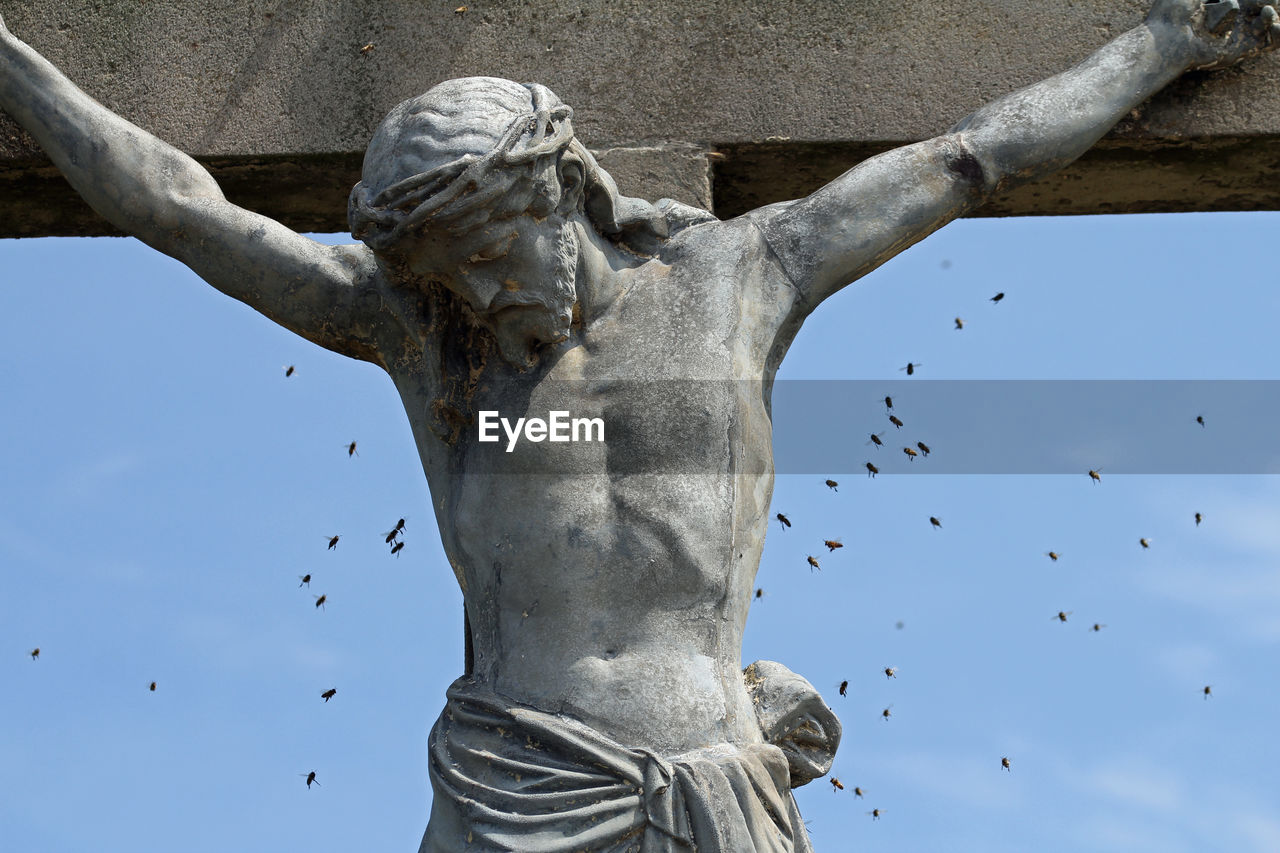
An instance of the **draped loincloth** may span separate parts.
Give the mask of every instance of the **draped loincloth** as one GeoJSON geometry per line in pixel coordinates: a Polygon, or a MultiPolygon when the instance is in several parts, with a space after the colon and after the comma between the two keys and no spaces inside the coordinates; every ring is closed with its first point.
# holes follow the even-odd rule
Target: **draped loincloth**
{"type": "MultiPolygon", "coordinates": [[[[463,677],[449,687],[447,705],[429,737],[430,772],[434,795],[431,819],[419,853],[466,851],[518,851],[522,853],[575,853],[581,851],[656,853],[691,851],[710,853],[813,853],[790,789],[828,770],[839,735],[839,725],[809,684],[776,663],[761,662],[748,669],[748,686],[758,688],[767,681],[757,674],[759,666],[782,672],[789,696],[801,682],[826,714],[815,724],[812,702],[795,709],[789,726],[761,714],[767,736],[772,728],[776,743],[712,746],[668,758],[622,745],[578,720],[516,704],[463,677]],[[812,760],[815,743],[823,742],[827,760],[797,764],[792,735],[806,731],[802,746],[812,760]]],[[[755,691],[758,709],[769,708],[770,691],[755,691]]]]}

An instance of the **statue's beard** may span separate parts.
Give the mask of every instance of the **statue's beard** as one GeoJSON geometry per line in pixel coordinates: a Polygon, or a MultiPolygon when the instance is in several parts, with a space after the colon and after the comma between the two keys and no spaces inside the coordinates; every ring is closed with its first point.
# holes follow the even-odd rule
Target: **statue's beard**
{"type": "Polygon", "coordinates": [[[531,367],[537,363],[539,346],[564,342],[570,335],[574,306],[577,300],[576,280],[579,254],[578,238],[572,224],[566,222],[561,228],[557,238],[555,266],[551,279],[517,291],[504,291],[494,299],[486,318],[486,323],[494,334],[502,359],[519,368],[531,367]]]}

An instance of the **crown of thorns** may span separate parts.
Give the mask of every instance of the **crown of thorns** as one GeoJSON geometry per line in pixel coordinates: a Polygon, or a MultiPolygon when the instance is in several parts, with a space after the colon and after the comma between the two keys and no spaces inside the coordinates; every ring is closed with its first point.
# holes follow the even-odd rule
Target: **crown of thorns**
{"type": "Polygon", "coordinates": [[[486,154],[467,153],[450,162],[396,182],[371,197],[363,182],[357,185],[351,199],[353,236],[365,240],[371,227],[384,231],[378,242],[391,244],[402,234],[430,219],[446,224],[459,231],[482,224],[519,197],[527,207],[545,182],[531,166],[544,157],[564,151],[573,141],[572,108],[562,103],[549,104],[554,96],[542,86],[529,86],[534,108],[513,118],[494,147],[486,154]]]}

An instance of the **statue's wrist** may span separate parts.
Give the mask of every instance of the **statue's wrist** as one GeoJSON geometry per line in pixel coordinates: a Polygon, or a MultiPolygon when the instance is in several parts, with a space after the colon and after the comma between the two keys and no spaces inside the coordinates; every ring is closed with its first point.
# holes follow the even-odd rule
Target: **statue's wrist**
{"type": "Polygon", "coordinates": [[[1146,22],[1157,52],[1172,68],[1180,73],[1212,60],[1207,46],[1192,30],[1190,26],[1157,20],[1146,22]]]}

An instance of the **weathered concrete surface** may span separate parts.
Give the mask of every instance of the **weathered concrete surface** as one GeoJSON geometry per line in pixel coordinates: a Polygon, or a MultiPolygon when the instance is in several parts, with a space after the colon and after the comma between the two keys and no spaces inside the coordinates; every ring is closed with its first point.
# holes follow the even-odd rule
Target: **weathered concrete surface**
{"type": "MultiPolygon", "coordinates": [[[[665,0],[383,0],[379,2],[208,0],[50,0],[36,5],[0,0],[7,25],[107,106],[209,164],[231,198],[301,229],[343,230],[346,200],[370,132],[391,106],[447,77],[487,74],[544,82],[576,108],[575,126],[591,148],[613,152],[604,160],[628,193],[713,205],[721,215],[805,193],[870,153],[938,133],[986,101],[1067,67],[1143,17],[1144,0],[1102,0],[1033,4],[1018,0],[917,1],[905,9],[900,0],[704,0],[694,3],[665,0]],[[710,149],[725,155],[709,162],[697,154],[710,149]]],[[[1131,117],[1096,150],[1062,175],[994,202],[983,214],[1280,208],[1280,58],[1272,56],[1231,71],[1187,76],[1131,117]]],[[[0,116],[0,235],[107,233],[14,124],[0,116]]]]}

